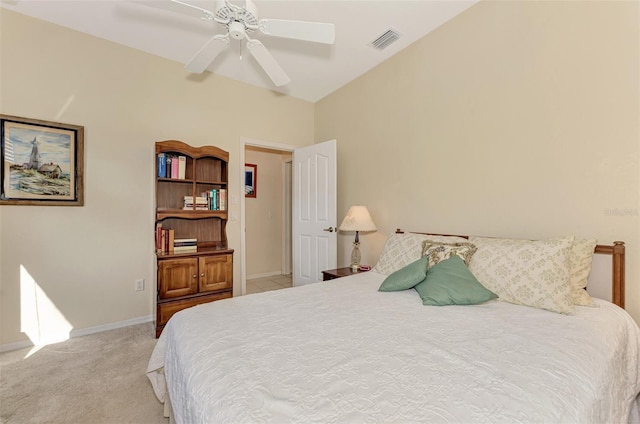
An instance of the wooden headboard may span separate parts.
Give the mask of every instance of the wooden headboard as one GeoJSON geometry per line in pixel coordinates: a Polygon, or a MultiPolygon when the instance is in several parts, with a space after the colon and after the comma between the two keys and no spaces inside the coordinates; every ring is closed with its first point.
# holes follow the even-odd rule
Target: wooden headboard
{"type": "MultiPolygon", "coordinates": [[[[624,309],[625,305],[625,243],[622,241],[614,241],[612,245],[596,245],[594,254],[611,255],[611,302],[624,309]]],[[[411,231],[410,233],[439,236],[454,236],[468,239],[469,235],[442,234],[423,232],[415,232],[411,231]]],[[[397,228],[396,233],[401,235],[406,231],[397,228]]]]}

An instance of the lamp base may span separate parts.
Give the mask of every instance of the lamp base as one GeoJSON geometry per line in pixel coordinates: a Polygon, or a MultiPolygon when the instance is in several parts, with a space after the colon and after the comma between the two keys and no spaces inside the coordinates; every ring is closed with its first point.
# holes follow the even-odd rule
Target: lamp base
{"type": "Polygon", "coordinates": [[[353,245],[353,249],[351,253],[351,265],[352,267],[356,266],[356,267],[360,265],[361,261],[361,253],[359,247],[359,243],[354,241],[353,245]]]}

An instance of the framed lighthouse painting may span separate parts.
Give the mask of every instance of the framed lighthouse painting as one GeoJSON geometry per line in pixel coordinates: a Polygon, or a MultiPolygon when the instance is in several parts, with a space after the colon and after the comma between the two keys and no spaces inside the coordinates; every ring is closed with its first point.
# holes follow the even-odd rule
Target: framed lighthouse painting
{"type": "Polygon", "coordinates": [[[83,186],[84,127],[80,126],[0,114],[0,151],[1,155],[0,168],[1,185],[0,190],[0,205],[82,206],[84,205],[83,186]]]}

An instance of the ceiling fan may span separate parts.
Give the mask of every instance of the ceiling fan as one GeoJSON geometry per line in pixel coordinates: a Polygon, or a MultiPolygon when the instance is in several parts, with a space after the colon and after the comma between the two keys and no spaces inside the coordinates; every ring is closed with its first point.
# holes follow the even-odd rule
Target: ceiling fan
{"type": "Polygon", "coordinates": [[[200,12],[200,19],[207,21],[214,21],[226,30],[226,34],[216,34],[201,48],[185,66],[186,70],[193,73],[202,73],[229,44],[231,39],[241,41],[246,39],[246,46],[251,54],[277,87],[290,83],[290,79],[272,55],[260,41],[249,37],[249,34],[259,31],[265,35],[329,44],[333,44],[335,39],[335,26],[331,23],[326,23],[272,19],[258,19],[257,6],[250,0],[244,0],[244,6],[235,5],[228,0],[216,0],[216,7],[215,12],[178,0],[169,0],[176,6],[195,9],[200,12]]]}

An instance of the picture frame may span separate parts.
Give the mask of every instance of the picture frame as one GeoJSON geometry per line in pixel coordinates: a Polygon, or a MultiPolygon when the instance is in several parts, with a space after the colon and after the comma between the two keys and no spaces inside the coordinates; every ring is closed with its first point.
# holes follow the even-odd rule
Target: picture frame
{"type": "Polygon", "coordinates": [[[245,197],[250,198],[257,198],[257,164],[251,164],[245,163],[245,197]]]}
{"type": "Polygon", "coordinates": [[[84,186],[83,182],[84,166],[84,126],[74,125],[0,114],[0,205],[77,206],[84,206],[84,186]]]}

